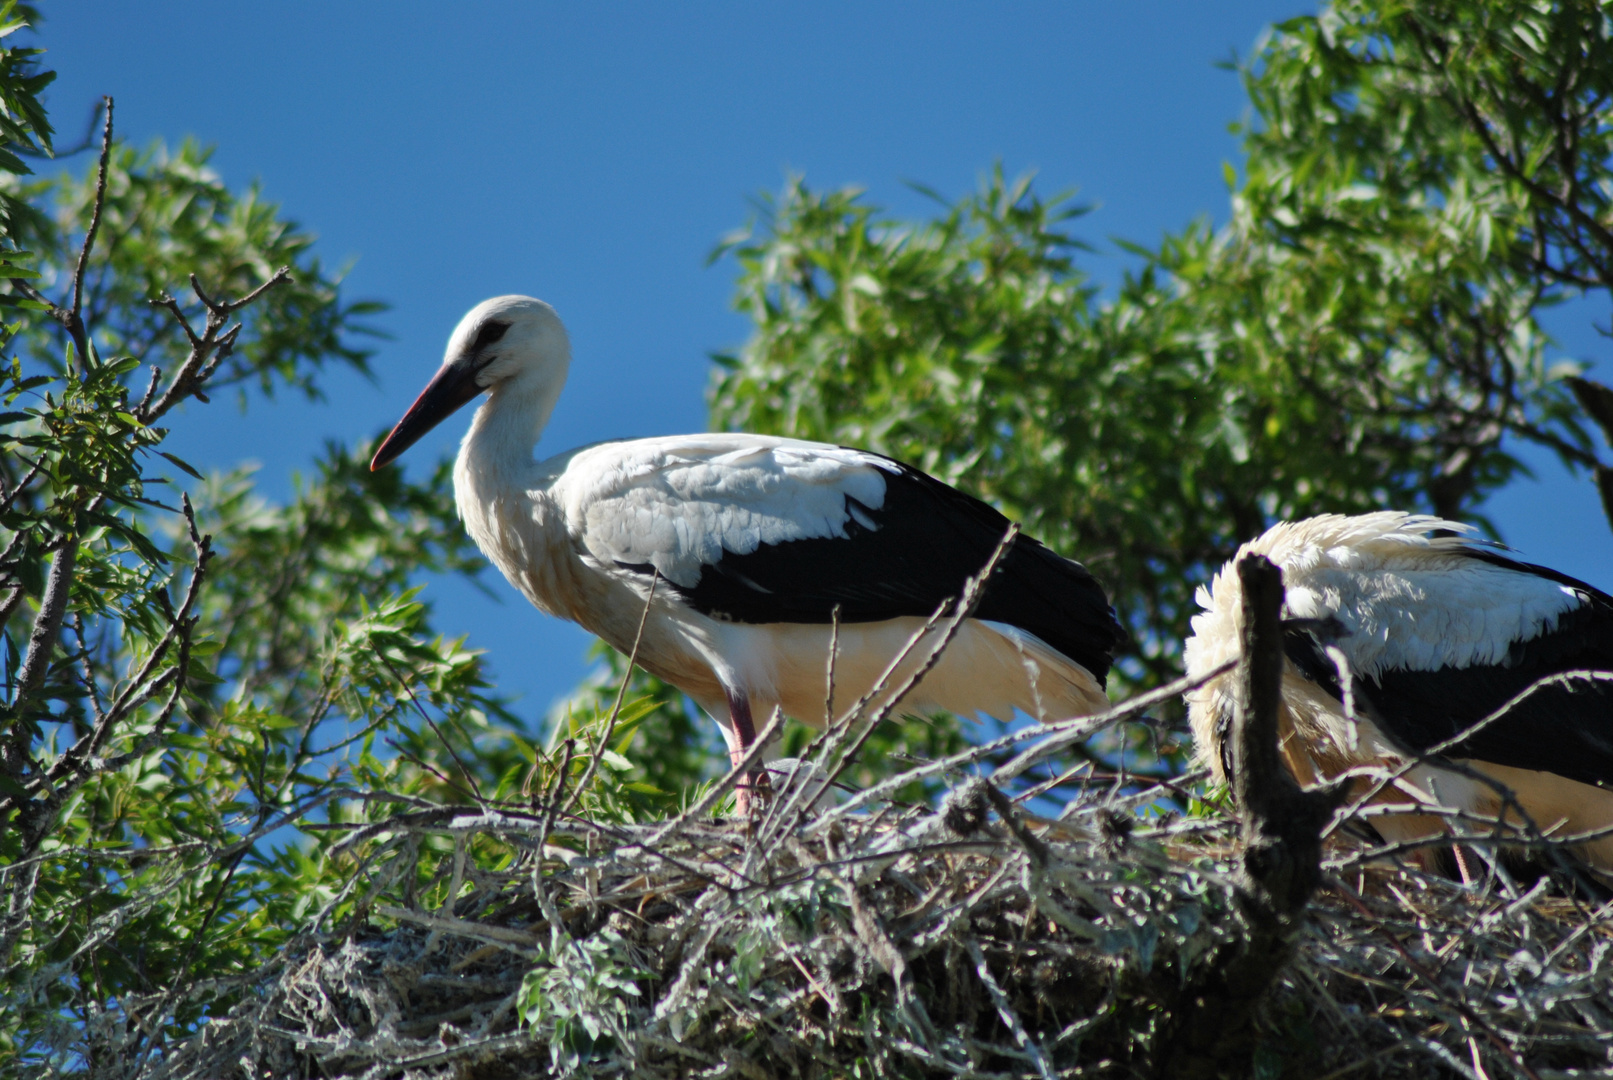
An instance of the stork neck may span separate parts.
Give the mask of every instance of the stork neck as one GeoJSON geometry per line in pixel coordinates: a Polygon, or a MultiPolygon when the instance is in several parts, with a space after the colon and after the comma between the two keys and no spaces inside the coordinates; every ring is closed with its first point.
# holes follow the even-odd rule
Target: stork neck
{"type": "Polygon", "coordinates": [[[461,448],[460,459],[473,467],[474,471],[497,485],[520,481],[533,463],[533,450],[551,415],[559,395],[560,385],[519,386],[513,381],[494,388],[487,400],[477,409],[461,448]]]}

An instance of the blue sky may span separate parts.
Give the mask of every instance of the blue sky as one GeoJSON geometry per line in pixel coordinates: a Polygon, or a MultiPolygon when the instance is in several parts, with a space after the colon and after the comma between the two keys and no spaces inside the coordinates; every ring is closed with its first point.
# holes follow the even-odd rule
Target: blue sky
{"type": "MultiPolygon", "coordinates": [[[[1107,240],[1114,235],[1147,243],[1203,214],[1223,222],[1229,204],[1220,166],[1237,155],[1227,124],[1245,114],[1237,78],[1214,63],[1249,51],[1267,24],[1312,9],[1303,1],[784,4],[246,3],[79,1],[48,7],[40,39],[58,76],[49,101],[64,144],[78,137],[99,94],[115,95],[119,133],[138,142],[194,136],[217,147],[214,165],[232,185],[261,178],[266,194],[316,234],[327,263],[355,259],[347,293],[391,302],[372,383],[348,374],[328,379],[326,404],[254,401],[245,417],[223,396],[174,418],[174,450],[204,468],[259,461],[261,489],[278,498],[328,438],[362,441],[394,422],[438,364],[448,333],[466,308],[494,293],[525,292],[552,302],[570,327],[575,355],[570,383],[538,455],[605,438],[704,430],[710,352],[738,344],[747,324],[729,309],[733,265],[704,266],[712,244],[747,218],[750,199],[798,170],[816,187],[860,184],[897,213],[925,214],[930,206],[902,184],[913,179],[955,197],[1000,158],[1009,173],[1036,170],[1044,193],[1074,188],[1097,209],[1076,230],[1099,249],[1085,264],[1099,282],[1115,280],[1123,263],[1107,240]]],[[[489,650],[496,678],[535,717],[585,673],[585,633],[539,614],[500,581],[498,604],[455,582],[431,583],[440,628],[489,650]]],[[[1541,480],[1514,484],[1488,507],[1507,539],[1530,557],[1613,589],[1613,541],[1590,485],[1534,454],[1541,480]]],[[[1609,351],[1589,322],[1609,318],[1602,301],[1565,307],[1551,323],[1566,355],[1593,361],[1609,351]]],[[[403,459],[414,470],[453,450],[467,419],[456,416],[403,459]]]]}

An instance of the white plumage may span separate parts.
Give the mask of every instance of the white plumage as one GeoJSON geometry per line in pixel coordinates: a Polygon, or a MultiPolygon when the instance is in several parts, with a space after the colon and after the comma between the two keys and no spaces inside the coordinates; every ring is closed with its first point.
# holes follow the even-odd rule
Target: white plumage
{"type": "Polygon", "coordinates": [[[664,437],[594,447],[574,455],[554,486],[555,499],[566,510],[568,531],[580,538],[601,566],[650,564],[667,580],[687,588],[697,587],[704,567],[718,562],[727,553],[749,555],[760,547],[811,538],[844,538],[853,513],[847,497],[877,509],[884,499],[883,459],[863,452],[781,438],[752,435],[708,434],[664,437]]]}
{"type": "MultiPolygon", "coordinates": [[[[1392,841],[1423,839],[1449,831],[1447,820],[1416,811],[1421,803],[1453,807],[1493,820],[1504,804],[1493,786],[1440,763],[1455,762],[1504,784],[1541,829],[1560,836],[1613,825],[1613,794],[1597,786],[1613,780],[1613,683],[1589,675],[1558,679],[1478,730],[1473,728],[1544,677],[1579,671],[1613,673],[1613,600],[1587,584],[1513,559],[1469,537],[1470,527],[1430,517],[1384,512],[1351,517],[1331,515],[1277,525],[1238,552],[1264,555],[1284,570],[1287,654],[1280,725],[1283,756],[1301,783],[1313,783],[1362,766],[1396,768],[1442,741],[1463,736],[1449,754],[1417,766],[1378,800],[1407,812],[1372,818],[1377,830],[1392,841]],[[1347,663],[1359,722],[1353,726],[1344,715],[1344,688],[1330,645],[1347,663]]],[[[1205,673],[1237,655],[1242,598],[1233,560],[1197,598],[1202,609],[1184,652],[1189,675],[1205,673]]],[[[1213,680],[1188,695],[1190,717],[1201,755],[1224,778],[1223,739],[1231,718],[1232,675],[1213,680]]],[[[1599,867],[1613,868],[1612,836],[1584,844],[1581,851],[1599,867]]]]}
{"type": "MultiPolygon", "coordinates": [[[[899,462],[868,452],[797,440],[746,434],[701,434],[601,443],[535,462],[531,453],[564,384],[571,353],[564,328],[548,304],[509,295],[486,301],[467,314],[450,338],[443,367],[376,453],[372,469],[390,462],[451,412],[486,390],[455,463],[455,496],[468,531],[488,558],[541,610],[582,624],[624,653],[631,650],[653,584],[654,597],[637,654],[643,667],[688,693],[720,723],[736,761],[775,706],[808,723],[824,723],[826,668],[832,625],[838,621],[837,699],[844,706],[868,690],[938,604],[961,593],[965,578],[981,569],[1008,525],[994,510],[899,462]]],[[[1048,720],[1106,708],[1103,684],[1120,630],[1101,590],[1083,567],[1021,537],[1000,564],[978,607],[940,663],[902,707],[1010,717],[1016,708],[1048,720]]]]}

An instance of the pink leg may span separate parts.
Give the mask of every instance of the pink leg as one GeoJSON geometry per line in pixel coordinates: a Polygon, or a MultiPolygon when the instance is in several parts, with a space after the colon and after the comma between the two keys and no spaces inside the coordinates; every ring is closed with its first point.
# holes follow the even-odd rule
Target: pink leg
{"type": "MultiPolygon", "coordinates": [[[[737,769],[755,740],[755,730],[749,700],[742,692],[726,691],[732,736],[730,743],[730,754],[732,767],[737,769]]],[[[744,817],[749,815],[753,791],[766,784],[765,773],[754,769],[749,775],[738,778],[735,784],[736,810],[739,816],[744,817]]]]}

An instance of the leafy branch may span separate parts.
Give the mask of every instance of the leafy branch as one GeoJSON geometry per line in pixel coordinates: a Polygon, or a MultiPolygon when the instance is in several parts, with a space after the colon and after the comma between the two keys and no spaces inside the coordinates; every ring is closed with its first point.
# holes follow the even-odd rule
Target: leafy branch
{"type": "MultiPolygon", "coordinates": [[[[0,767],[9,772],[14,783],[26,767],[26,746],[18,743],[27,737],[26,715],[48,668],[67,607],[80,537],[74,532],[56,553],[10,704],[16,727],[4,753],[0,753],[0,767]]],[[[90,344],[80,316],[84,272],[93,245],[104,201],[107,163],[112,139],[113,103],[109,96],[105,100],[106,115],[98,174],[97,195],[91,226],[84,237],[72,283],[71,307],[65,309],[48,301],[23,280],[14,282],[24,293],[43,305],[74,338],[78,365],[91,364],[90,344]]]]}

